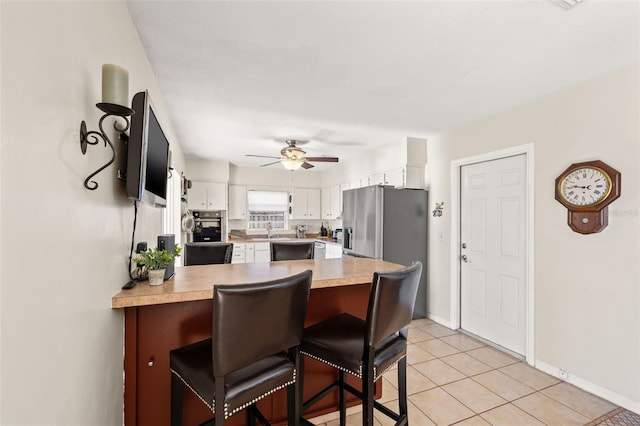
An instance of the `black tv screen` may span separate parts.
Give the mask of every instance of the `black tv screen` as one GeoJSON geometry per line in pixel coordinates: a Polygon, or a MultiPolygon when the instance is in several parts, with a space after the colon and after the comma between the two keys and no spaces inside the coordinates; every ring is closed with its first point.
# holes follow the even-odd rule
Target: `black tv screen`
{"type": "Polygon", "coordinates": [[[132,106],[135,112],[131,120],[131,126],[127,152],[127,164],[126,187],[129,198],[135,199],[156,207],[166,207],[168,167],[169,143],[156,117],[148,92],[140,92],[133,97],[132,106]]]}
{"type": "Polygon", "coordinates": [[[152,108],[149,108],[149,120],[148,124],[146,177],[145,185],[145,189],[160,197],[166,198],[168,159],[168,142],[157,120],[152,108]]]}

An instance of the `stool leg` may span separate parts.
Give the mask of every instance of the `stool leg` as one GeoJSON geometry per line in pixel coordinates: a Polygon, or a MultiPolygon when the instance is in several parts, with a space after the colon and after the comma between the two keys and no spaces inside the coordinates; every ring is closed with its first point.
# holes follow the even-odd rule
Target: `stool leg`
{"type": "Polygon", "coordinates": [[[299,426],[300,422],[300,418],[299,403],[297,394],[299,393],[298,386],[298,381],[292,384],[287,387],[287,401],[288,423],[289,426],[299,426]]]}
{"type": "Polygon", "coordinates": [[[214,402],[215,416],[215,426],[223,426],[225,421],[224,411],[225,391],[224,377],[215,377],[215,398],[214,402]]]}
{"type": "Polygon", "coordinates": [[[297,381],[298,385],[297,390],[298,388],[298,413],[299,417],[304,417],[304,411],[303,406],[304,402],[304,367],[305,361],[304,363],[305,356],[302,354],[300,354],[298,360],[297,381]]]}
{"type": "Polygon", "coordinates": [[[399,414],[401,418],[401,422],[403,416],[408,416],[407,401],[407,396],[406,369],[407,371],[406,362],[406,356],[398,362],[398,386],[399,408],[399,414]]]}
{"type": "Polygon", "coordinates": [[[248,426],[255,426],[256,424],[256,418],[253,404],[246,409],[247,415],[247,420],[248,426]]]}
{"type": "Polygon", "coordinates": [[[289,426],[299,426],[300,422],[300,414],[301,416],[300,407],[302,398],[301,397],[301,383],[303,374],[300,368],[301,364],[301,359],[302,357],[297,349],[291,350],[289,355],[293,360],[296,371],[295,382],[287,387],[287,401],[288,423],[289,426]]]}
{"type": "Polygon", "coordinates": [[[182,382],[177,375],[172,373],[171,388],[171,426],[181,426],[182,422],[182,413],[183,397],[184,387],[182,382]]]}
{"type": "Polygon", "coordinates": [[[363,426],[373,426],[374,414],[374,380],[372,362],[363,371],[362,389],[363,395],[363,426]]]}
{"type": "Polygon", "coordinates": [[[346,426],[346,411],[345,384],[345,374],[343,370],[338,369],[339,377],[339,406],[340,422],[340,426],[346,426]]]}

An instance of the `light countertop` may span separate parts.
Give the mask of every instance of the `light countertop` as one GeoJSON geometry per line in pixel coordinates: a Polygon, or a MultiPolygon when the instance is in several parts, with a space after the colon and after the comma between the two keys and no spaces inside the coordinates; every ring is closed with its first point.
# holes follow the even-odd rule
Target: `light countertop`
{"type": "Polygon", "coordinates": [[[243,237],[231,235],[228,239],[228,243],[250,243],[269,242],[273,241],[276,242],[280,241],[287,242],[307,242],[320,241],[328,243],[342,245],[342,241],[338,241],[330,237],[310,236],[306,238],[301,238],[282,236],[275,237],[269,238],[265,235],[256,235],[252,236],[250,235],[243,237]]]}
{"type": "Polygon", "coordinates": [[[150,286],[147,280],[139,283],[132,289],[120,291],[112,297],[111,308],[122,308],[211,299],[214,284],[237,284],[266,281],[292,275],[309,269],[313,271],[312,289],[370,283],[374,272],[380,272],[401,269],[402,265],[376,259],[350,258],[322,259],[254,263],[207,265],[189,266],[176,268],[174,277],[158,286],[150,286]]]}

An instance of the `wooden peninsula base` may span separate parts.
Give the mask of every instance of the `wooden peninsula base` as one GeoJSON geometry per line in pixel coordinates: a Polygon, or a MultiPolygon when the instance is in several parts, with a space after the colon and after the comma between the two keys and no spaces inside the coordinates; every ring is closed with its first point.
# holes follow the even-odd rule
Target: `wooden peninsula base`
{"type": "MultiPolygon", "coordinates": [[[[208,338],[212,333],[212,287],[214,283],[229,284],[265,281],[290,275],[308,269],[313,270],[313,282],[305,324],[306,327],[344,311],[365,319],[372,272],[400,269],[402,265],[371,259],[345,258],[228,265],[207,265],[178,268],[174,278],[157,287],[151,287],[146,282],[138,284],[134,289],[120,292],[112,298],[112,308],[125,310],[124,362],[125,381],[124,392],[124,415],[125,425],[153,426],[170,425],[170,391],[169,350],[208,338]]],[[[335,369],[306,357],[304,376],[305,400],[338,378],[335,369]]],[[[258,405],[265,416],[275,424],[286,424],[286,392],[282,390],[261,400],[258,405]]],[[[212,417],[211,412],[191,392],[185,392],[184,425],[199,424],[212,417]]],[[[338,410],[337,392],[312,407],[312,411],[304,414],[307,418],[338,410]]],[[[246,415],[239,413],[229,419],[229,425],[245,425],[246,415]]],[[[381,385],[377,382],[376,397],[381,396],[381,385]]],[[[359,404],[352,395],[348,405],[359,404]]],[[[359,388],[358,381],[354,379],[352,386],[359,388]]],[[[249,311],[238,315],[252,315],[249,311]]]]}

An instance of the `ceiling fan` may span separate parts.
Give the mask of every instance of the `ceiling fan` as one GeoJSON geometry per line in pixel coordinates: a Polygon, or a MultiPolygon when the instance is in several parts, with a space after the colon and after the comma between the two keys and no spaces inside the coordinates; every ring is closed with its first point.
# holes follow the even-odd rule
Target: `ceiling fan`
{"type": "Polygon", "coordinates": [[[280,150],[280,157],[248,154],[246,156],[277,159],[279,160],[259,166],[264,167],[279,163],[283,165],[286,170],[296,170],[300,168],[308,169],[315,166],[310,162],[337,162],[339,161],[338,157],[312,157],[306,156],[306,152],[296,145],[305,143],[298,140],[293,139],[289,139],[285,141],[288,146],[280,150]]]}

